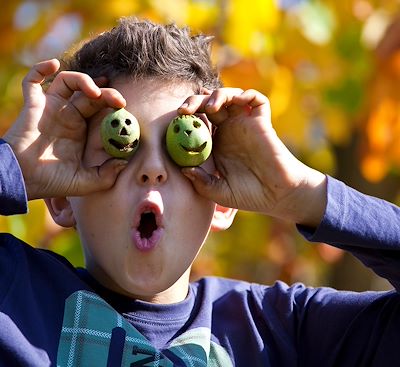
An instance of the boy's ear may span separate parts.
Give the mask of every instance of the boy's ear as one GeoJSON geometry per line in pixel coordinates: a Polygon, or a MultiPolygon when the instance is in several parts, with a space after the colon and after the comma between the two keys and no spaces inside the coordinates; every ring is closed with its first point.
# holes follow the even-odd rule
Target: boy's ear
{"type": "Polygon", "coordinates": [[[211,225],[211,230],[217,232],[217,231],[221,231],[229,228],[231,225],[234,219],[238,209],[228,208],[217,204],[215,209],[214,214],[211,225]]]}
{"type": "Polygon", "coordinates": [[[44,199],[48,209],[54,221],[59,225],[67,228],[74,227],[76,223],[73,213],[72,208],[68,199],[64,197],[60,197],[58,198],[48,198],[44,199]]]}

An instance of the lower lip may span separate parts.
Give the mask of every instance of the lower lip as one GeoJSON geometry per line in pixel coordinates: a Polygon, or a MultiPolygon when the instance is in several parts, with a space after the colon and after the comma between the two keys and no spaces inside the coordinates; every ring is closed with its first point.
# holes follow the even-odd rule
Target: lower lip
{"type": "Polygon", "coordinates": [[[150,238],[142,238],[139,231],[136,229],[132,230],[132,239],[135,246],[139,251],[146,252],[153,250],[159,242],[164,232],[163,228],[159,228],[153,232],[150,238]]]}

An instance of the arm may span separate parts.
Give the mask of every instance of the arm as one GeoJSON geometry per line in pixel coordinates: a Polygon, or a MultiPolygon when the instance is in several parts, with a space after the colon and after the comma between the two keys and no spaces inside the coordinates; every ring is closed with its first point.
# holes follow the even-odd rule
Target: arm
{"type": "Polygon", "coordinates": [[[400,275],[398,275],[400,251],[400,225],[398,208],[382,200],[364,195],[325,175],[306,166],[290,153],[278,137],[271,124],[269,104],[266,97],[254,90],[244,91],[237,89],[228,88],[215,91],[210,95],[190,97],[181,108],[181,113],[205,112],[212,123],[217,126],[214,142],[213,155],[219,175],[208,174],[200,168],[192,168],[183,170],[200,194],[213,200],[220,205],[259,212],[290,221],[299,225],[309,240],[327,242],[351,252],[380,275],[388,279],[399,289],[400,275]],[[306,228],[317,228],[313,232],[306,228]]]}
{"type": "Polygon", "coordinates": [[[4,140],[0,139],[0,215],[23,214],[27,212],[27,198],[22,173],[14,154],[11,148],[4,140]]]}
{"type": "Polygon", "coordinates": [[[361,193],[328,176],[327,205],[325,213],[320,224],[315,230],[302,226],[297,227],[309,241],[324,242],[348,251],[357,257],[366,265],[371,268],[379,275],[389,280],[396,289],[400,291],[400,275],[399,271],[400,265],[400,208],[384,200],[361,193]]]}

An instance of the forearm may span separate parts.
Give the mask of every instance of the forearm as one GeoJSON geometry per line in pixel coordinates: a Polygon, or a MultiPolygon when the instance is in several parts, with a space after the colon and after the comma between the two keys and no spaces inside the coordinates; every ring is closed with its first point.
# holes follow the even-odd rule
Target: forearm
{"type": "Polygon", "coordinates": [[[3,215],[22,214],[27,212],[27,199],[23,176],[16,158],[10,146],[5,141],[0,139],[0,214],[3,215]]]}
{"type": "Polygon", "coordinates": [[[308,240],[318,242],[324,242],[351,252],[365,264],[370,267],[379,275],[386,278],[399,290],[400,286],[400,275],[398,271],[400,267],[400,208],[386,201],[363,194],[328,176],[327,193],[327,206],[320,225],[314,230],[302,226],[298,227],[308,240]]]}

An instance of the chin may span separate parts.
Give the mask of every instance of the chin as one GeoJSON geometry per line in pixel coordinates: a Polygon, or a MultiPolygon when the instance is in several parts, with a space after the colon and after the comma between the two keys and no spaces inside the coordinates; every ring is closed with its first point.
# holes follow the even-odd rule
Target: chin
{"type": "Polygon", "coordinates": [[[124,287],[119,289],[124,294],[132,298],[155,303],[169,303],[178,302],[182,300],[186,297],[188,289],[189,280],[187,275],[189,271],[187,271],[179,277],[178,275],[172,279],[166,279],[165,275],[161,277],[143,277],[131,279],[127,279],[124,287]]]}

